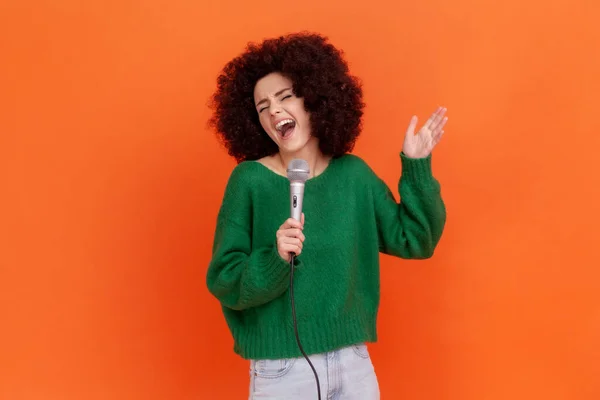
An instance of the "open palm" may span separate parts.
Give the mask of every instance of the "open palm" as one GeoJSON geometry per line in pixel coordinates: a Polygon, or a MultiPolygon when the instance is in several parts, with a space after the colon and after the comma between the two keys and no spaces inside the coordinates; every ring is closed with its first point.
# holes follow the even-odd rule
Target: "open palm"
{"type": "Polygon", "coordinates": [[[439,107],[430,117],[424,125],[415,134],[415,130],[418,119],[415,115],[412,117],[408,128],[406,134],[403,146],[403,153],[410,158],[424,158],[429,155],[440,140],[444,133],[443,128],[448,119],[445,115],[447,109],[443,107],[439,107]]]}

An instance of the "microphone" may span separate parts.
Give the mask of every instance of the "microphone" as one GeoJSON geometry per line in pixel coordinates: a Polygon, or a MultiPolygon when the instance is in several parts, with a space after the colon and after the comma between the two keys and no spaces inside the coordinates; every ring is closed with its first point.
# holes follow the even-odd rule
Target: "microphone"
{"type": "MultiPolygon", "coordinates": [[[[290,209],[291,217],[297,221],[301,221],[303,199],[305,183],[309,176],[310,169],[307,161],[300,159],[293,159],[289,164],[287,170],[287,176],[290,182],[290,209]]],[[[302,347],[298,331],[298,327],[295,308],[294,297],[294,268],[296,256],[292,251],[290,261],[290,286],[289,290],[291,302],[292,317],[296,339],[299,349],[311,368],[315,377],[318,400],[321,400],[321,396],[319,378],[316,370],[310,359],[302,347]]]]}
{"type": "Polygon", "coordinates": [[[309,171],[310,173],[308,162],[302,159],[294,159],[289,164],[287,170],[287,176],[290,182],[290,211],[291,217],[298,221],[301,221],[303,199],[305,183],[309,176],[309,171]]]}

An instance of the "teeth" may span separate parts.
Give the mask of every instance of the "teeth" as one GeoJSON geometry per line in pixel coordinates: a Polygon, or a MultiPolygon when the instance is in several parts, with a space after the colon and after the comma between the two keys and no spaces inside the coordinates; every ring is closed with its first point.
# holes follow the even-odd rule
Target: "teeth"
{"type": "Polygon", "coordinates": [[[294,121],[291,119],[286,119],[281,121],[275,126],[276,130],[281,131],[281,129],[285,124],[289,123],[293,123],[294,121]]]}

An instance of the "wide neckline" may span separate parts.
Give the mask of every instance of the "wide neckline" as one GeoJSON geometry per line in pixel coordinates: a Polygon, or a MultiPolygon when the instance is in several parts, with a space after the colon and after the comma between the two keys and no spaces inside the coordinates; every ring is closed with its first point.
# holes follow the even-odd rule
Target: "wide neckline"
{"type": "MultiPolygon", "coordinates": [[[[332,157],[326,167],[319,175],[310,178],[304,183],[307,184],[317,182],[324,178],[330,171],[333,165],[340,157],[332,157]]],[[[258,164],[261,168],[265,169],[267,173],[268,173],[283,180],[288,181],[288,177],[280,174],[274,171],[273,170],[257,160],[252,160],[253,164],[258,164]]]]}

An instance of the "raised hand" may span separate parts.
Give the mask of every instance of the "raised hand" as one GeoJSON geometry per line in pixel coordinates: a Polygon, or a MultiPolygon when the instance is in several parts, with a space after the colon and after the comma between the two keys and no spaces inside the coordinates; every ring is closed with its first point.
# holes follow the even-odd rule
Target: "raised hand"
{"type": "Polygon", "coordinates": [[[429,155],[440,140],[444,133],[443,128],[448,119],[445,115],[447,109],[443,107],[439,107],[430,117],[424,125],[415,134],[415,130],[418,119],[416,115],[412,117],[404,139],[403,152],[408,158],[424,158],[429,155]]]}

